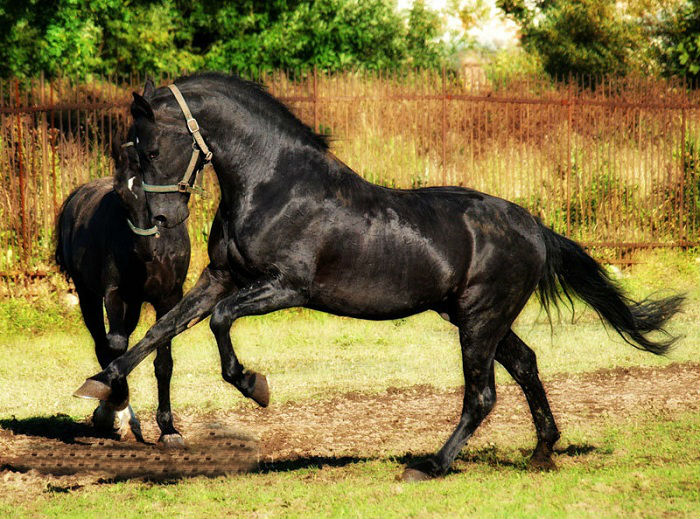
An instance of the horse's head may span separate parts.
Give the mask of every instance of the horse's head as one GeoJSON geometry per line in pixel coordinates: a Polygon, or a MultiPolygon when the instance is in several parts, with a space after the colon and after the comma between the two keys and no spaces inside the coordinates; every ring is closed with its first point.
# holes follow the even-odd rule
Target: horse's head
{"type": "Polygon", "coordinates": [[[144,230],[152,228],[151,217],[142,183],[142,177],[139,168],[139,156],[131,142],[122,144],[118,136],[113,138],[112,155],[115,166],[113,182],[114,190],[120,198],[127,212],[129,220],[135,228],[144,230]]]}
{"type": "Polygon", "coordinates": [[[185,118],[168,90],[157,96],[153,83],[148,80],[142,96],[134,92],[131,113],[134,121],[130,131],[133,136],[134,147],[138,155],[146,199],[153,219],[159,226],[171,228],[185,221],[189,215],[188,203],[197,171],[202,168],[205,156],[193,145],[193,138],[188,128],[185,118]]]}

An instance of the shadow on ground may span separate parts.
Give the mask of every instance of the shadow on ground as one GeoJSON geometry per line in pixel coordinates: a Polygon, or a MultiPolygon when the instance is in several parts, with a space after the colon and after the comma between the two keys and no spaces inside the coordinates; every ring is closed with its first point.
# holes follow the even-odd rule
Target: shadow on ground
{"type": "Polygon", "coordinates": [[[0,419],[0,428],[16,435],[23,435],[27,436],[58,440],[68,444],[83,443],[77,438],[111,438],[111,435],[96,430],[91,424],[84,422],[76,422],[72,417],[65,415],[60,414],[48,417],[32,417],[21,419],[12,418],[8,419],[0,419]]]}
{"type": "MultiPolygon", "coordinates": [[[[33,417],[21,419],[0,419],[2,443],[12,451],[22,444],[30,450],[23,455],[9,453],[11,458],[0,463],[3,469],[22,472],[35,469],[46,474],[61,475],[102,472],[101,482],[131,479],[145,479],[165,483],[199,475],[212,477],[240,472],[250,472],[264,474],[314,469],[337,468],[374,461],[391,462],[403,467],[418,465],[427,460],[431,454],[418,455],[410,453],[398,456],[304,456],[257,462],[260,458],[257,441],[243,435],[213,426],[199,440],[188,444],[188,449],[162,449],[150,444],[114,441],[94,429],[90,423],[76,421],[67,415],[57,415],[49,417],[33,417]]],[[[519,470],[532,470],[528,463],[530,452],[508,450],[490,446],[478,449],[468,449],[460,455],[448,474],[468,473],[470,464],[486,464],[490,466],[510,467],[519,470]]],[[[596,446],[582,443],[555,450],[555,457],[578,457],[596,451],[596,446]]]]}

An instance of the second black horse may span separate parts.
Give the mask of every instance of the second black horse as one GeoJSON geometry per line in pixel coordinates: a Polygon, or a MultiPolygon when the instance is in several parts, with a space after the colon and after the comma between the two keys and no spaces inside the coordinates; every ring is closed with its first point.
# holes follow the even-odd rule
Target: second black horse
{"type": "MultiPolygon", "coordinates": [[[[64,203],[57,220],[57,245],[55,257],[59,266],[73,281],[77,292],[84,321],[93,338],[98,362],[104,368],[127,350],[129,337],[137,326],[143,303],[148,302],[154,306],[158,318],[162,317],[181,300],[190,258],[190,243],[185,223],[169,228],[159,229],[152,225],[138,167],[138,156],[132,142],[121,147],[116,139],[112,152],[115,163],[115,178],[103,178],[84,184],[71,193],[64,203]],[[109,333],[104,328],[103,301],[109,324],[109,333]]],[[[157,421],[162,433],[159,441],[166,445],[181,445],[183,439],[174,427],[170,404],[170,382],[173,364],[170,341],[165,341],[159,346],[154,364],[158,385],[158,399],[157,421]]],[[[109,432],[112,428],[122,439],[131,433],[140,438],[140,427],[129,405],[128,397],[116,406],[103,402],[93,413],[94,425],[109,432]]]]}

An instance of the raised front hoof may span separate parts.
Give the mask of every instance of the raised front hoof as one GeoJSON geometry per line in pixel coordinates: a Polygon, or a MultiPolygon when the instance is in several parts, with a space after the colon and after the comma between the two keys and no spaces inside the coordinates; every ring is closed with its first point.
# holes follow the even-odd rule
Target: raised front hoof
{"type": "Polygon", "coordinates": [[[84,382],[82,386],[73,393],[74,397],[89,399],[94,399],[102,401],[107,401],[111,395],[111,389],[109,385],[94,379],[90,378],[84,382]]]}
{"type": "Polygon", "coordinates": [[[159,439],[157,443],[158,447],[169,449],[184,449],[186,446],[184,439],[179,433],[175,433],[171,434],[162,434],[159,439]]]}
{"type": "Polygon", "coordinates": [[[249,396],[253,400],[262,407],[266,407],[269,405],[270,395],[269,386],[266,377],[260,373],[252,372],[251,374],[254,378],[253,388],[249,396]]]}

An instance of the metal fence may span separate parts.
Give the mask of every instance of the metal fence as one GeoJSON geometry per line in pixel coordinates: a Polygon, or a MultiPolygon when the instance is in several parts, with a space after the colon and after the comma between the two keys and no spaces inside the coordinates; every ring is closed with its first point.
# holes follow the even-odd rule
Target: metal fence
{"type": "MultiPolygon", "coordinates": [[[[333,152],[370,181],[401,188],[448,184],[468,186],[515,201],[541,217],[546,223],[615,261],[634,248],[699,246],[700,214],[700,97],[681,83],[646,78],[591,80],[583,78],[560,85],[538,77],[492,78],[478,70],[467,76],[421,71],[386,74],[273,73],[259,78],[307,124],[333,137],[333,152]]],[[[111,174],[110,146],[113,135],[127,127],[130,92],[142,88],[138,77],[126,82],[99,77],[86,84],[67,80],[0,81],[0,274],[6,275],[52,269],[53,226],[60,204],[73,188],[89,180],[111,174]]],[[[218,198],[214,173],[208,170],[203,183],[213,196],[193,201],[190,229],[196,254],[204,254],[208,229],[218,198]]]]}

